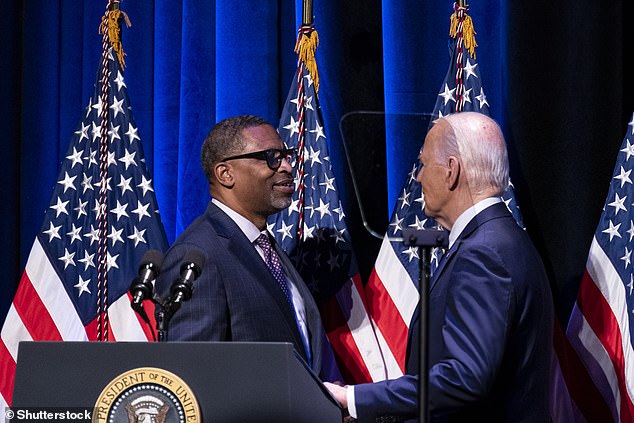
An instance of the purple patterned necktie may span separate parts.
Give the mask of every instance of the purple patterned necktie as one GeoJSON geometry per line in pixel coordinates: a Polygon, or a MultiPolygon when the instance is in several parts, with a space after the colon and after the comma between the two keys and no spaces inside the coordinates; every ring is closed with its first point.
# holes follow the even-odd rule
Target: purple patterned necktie
{"type": "Polygon", "coordinates": [[[291,295],[289,291],[288,282],[285,275],[279,258],[277,254],[274,250],[268,236],[266,234],[262,234],[253,242],[263,250],[266,264],[274,278],[275,278],[279,285],[288,302],[292,305],[291,295]]]}

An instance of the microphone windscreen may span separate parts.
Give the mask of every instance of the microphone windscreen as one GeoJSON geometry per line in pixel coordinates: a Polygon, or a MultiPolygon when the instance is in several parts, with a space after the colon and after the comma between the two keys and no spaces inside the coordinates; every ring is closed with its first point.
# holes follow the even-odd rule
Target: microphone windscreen
{"type": "Polygon", "coordinates": [[[200,267],[204,266],[205,260],[205,256],[203,252],[198,249],[192,249],[187,251],[183,259],[182,263],[185,264],[192,263],[200,267]]]}
{"type": "Polygon", "coordinates": [[[143,257],[141,261],[140,267],[144,267],[149,264],[152,263],[159,267],[161,266],[164,258],[163,253],[155,249],[151,249],[146,252],[143,257]]]}

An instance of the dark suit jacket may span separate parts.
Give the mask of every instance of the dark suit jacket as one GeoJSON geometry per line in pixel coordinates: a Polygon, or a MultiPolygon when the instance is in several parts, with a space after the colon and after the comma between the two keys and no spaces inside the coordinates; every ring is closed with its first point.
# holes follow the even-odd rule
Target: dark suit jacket
{"type": "MultiPolygon", "coordinates": [[[[524,230],[518,227],[503,202],[486,208],[470,222],[442,260],[430,283],[429,374],[429,407],[431,421],[549,422],[548,401],[548,380],[552,347],[553,304],[548,281],[541,259],[524,230]]],[[[373,422],[378,415],[396,415],[405,418],[417,417],[417,400],[419,337],[419,312],[417,308],[410,324],[406,363],[406,375],[398,379],[355,386],[355,402],[360,422],[373,422]]]]}
{"type": "MultiPolygon", "coordinates": [[[[167,252],[156,285],[157,292],[164,298],[168,297],[171,284],[179,277],[180,266],[187,251],[198,248],[204,255],[205,261],[201,275],[194,283],[192,296],[174,315],[169,325],[168,341],[236,341],[259,342],[288,342],[293,344],[297,352],[306,360],[306,355],[293,311],[276,281],[255,248],[234,221],[211,201],[205,213],[196,219],[178,238],[167,252]]],[[[313,368],[318,374],[321,368],[323,329],[317,307],[309,290],[285,253],[275,246],[288,276],[297,287],[303,298],[310,339],[313,368]]]]}

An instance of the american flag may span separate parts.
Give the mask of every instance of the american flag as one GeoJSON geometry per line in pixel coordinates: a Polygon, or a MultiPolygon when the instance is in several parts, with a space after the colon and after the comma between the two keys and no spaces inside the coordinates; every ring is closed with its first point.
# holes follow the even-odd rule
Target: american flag
{"type": "Polygon", "coordinates": [[[109,340],[126,341],[151,339],[150,328],[131,310],[128,289],[137,272],[141,258],[148,249],[166,250],[167,242],[159,214],[150,176],[146,168],[140,137],[131,112],[127,90],[118,60],[106,43],[93,95],[83,113],[80,124],[72,138],[53,191],[50,204],[46,210],[43,224],[35,239],[16,293],[1,332],[0,351],[0,409],[11,403],[19,341],[37,340],[65,340],[80,341],[109,340]],[[107,278],[99,281],[100,255],[105,259],[101,266],[107,278]],[[107,138],[102,140],[101,118],[106,116],[107,124],[103,131],[107,138]],[[103,219],[105,232],[100,235],[100,215],[103,219]],[[106,159],[100,173],[100,158],[106,159]],[[100,199],[101,188],[106,199],[107,203],[100,199]],[[104,249],[99,252],[100,240],[104,249]],[[102,178],[107,167],[107,176],[102,178]]]}
{"type": "Polygon", "coordinates": [[[566,333],[567,337],[600,394],[593,397],[577,390],[574,381],[575,374],[568,374],[568,386],[576,403],[583,410],[587,421],[634,421],[634,352],[632,342],[634,331],[630,319],[634,314],[634,270],[632,266],[632,257],[634,233],[634,186],[631,173],[634,166],[634,119],[633,115],[618,155],[604,208],[591,244],[585,269],[566,333]],[[588,404],[596,405],[588,411],[588,404]]]}
{"type": "MultiPolygon", "coordinates": [[[[268,229],[291,258],[305,281],[311,289],[318,304],[324,325],[342,375],[347,383],[370,382],[384,377],[385,370],[379,347],[367,312],[360,278],[350,238],[350,234],[346,227],[344,211],[337,192],[337,186],[331,165],[314,82],[303,61],[299,60],[297,73],[291,86],[280,121],[278,130],[287,147],[299,147],[300,158],[294,173],[296,188],[290,207],[270,219],[268,229]]],[[[313,29],[312,25],[300,28],[300,36],[309,37],[313,29]]]]}
{"type": "MultiPolygon", "coordinates": [[[[403,228],[423,229],[440,228],[434,219],[427,217],[423,211],[424,200],[420,184],[415,180],[420,168],[420,163],[416,159],[394,208],[388,229],[366,287],[366,296],[370,312],[377,329],[377,335],[382,347],[385,360],[388,365],[388,378],[394,378],[402,375],[404,371],[408,330],[409,324],[419,299],[418,285],[419,259],[417,246],[405,247],[402,242],[390,240],[401,238],[403,228]]],[[[481,82],[479,66],[475,59],[475,40],[473,36],[471,20],[466,11],[466,7],[460,7],[455,4],[455,13],[452,18],[453,34],[449,39],[451,61],[435,105],[432,118],[441,118],[451,113],[466,111],[474,111],[489,115],[489,104],[481,82]]],[[[520,213],[511,187],[503,194],[503,199],[515,218],[519,225],[523,227],[520,213]]],[[[431,266],[433,270],[437,264],[440,252],[433,250],[431,266]]]]}

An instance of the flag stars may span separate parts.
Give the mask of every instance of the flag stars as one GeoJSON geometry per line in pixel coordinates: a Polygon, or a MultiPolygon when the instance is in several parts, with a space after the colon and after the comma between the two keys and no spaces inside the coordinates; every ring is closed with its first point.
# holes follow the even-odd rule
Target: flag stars
{"type": "Polygon", "coordinates": [[[330,269],[330,271],[332,271],[336,268],[340,267],[337,255],[333,254],[332,250],[329,254],[329,259],[328,257],[327,264],[329,265],[330,269]]]}
{"type": "Polygon", "coordinates": [[[485,94],[483,88],[481,88],[480,90],[480,94],[475,98],[479,101],[479,106],[481,110],[485,104],[489,107],[489,103],[488,102],[485,94]]]}
{"type": "Polygon", "coordinates": [[[469,60],[467,58],[466,64],[464,70],[466,73],[465,80],[469,80],[469,77],[473,76],[478,79],[478,75],[476,73],[476,69],[478,65],[477,63],[473,63],[469,60]]]}
{"type": "Polygon", "coordinates": [[[117,117],[119,113],[124,113],[123,106],[122,108],[123,102],[125,100],[121,99],[119,100],[115,98],[113,103],[114,104],[110,105],[110,108],[114,114],[114,118],[116,118],[117,117]]]}
{"type": "Polygon", "coordinates": [[[91,294],[90,290],[88,289],[88,285],[90,281],[90,278],[84,281],[80,274],[79,278],[79,282],[73,286],[78,289],[78,299],[85,291],[89,294],[91,294]]]}
{"type": "Polygon", "coordinates": [[[117,254],[113,256],[112,257],[109,251],[107,253],[107,269],[109,272],[111,268],[114,268],[119,269],[119,267],[117,263],[117,260],[119,256],[119,254],[117,254]]]}
{"type": "Polygon", "coordinates": [[[627,269],[631,262],[631,253],[632,253],[626,246],[624,256],[620,258],[620,259],[624,261],[624,268],[627,269]]]}
{"type": "Polygon", "coordinates": [[[393,231],[393,235],[397,234],[397,232],[402,230],[402,225],[404,218],[398,218],[398,216],[396,216],[394,222],[390,223],[390,226],[394,227],[393,231]]]}
{"type": "Polygon", "coordinates": [[[66,207],[69,202],[70,201],[64,201],[63,203],[59,197],[57,199],[57,203],[54,205],[50,206],[50,208],[55,210],[56,212],[56,219],[61,213],[68,215],[68,213],[66,209],[66,207]]]}
{"type": "Polygon", "coordinates": [[[131,211],[136,214],[137,214],[139,222],[144,218],[142,217],[151,217],[149,212],[147,211],[150,205],[150,203],[142,204],[141,201],[137,200],[137,208],[131,211]]]}
{"type": "Polygon", "coordinates": [[[111,142],[113,142],[116,140],[121,140],[121,138],[119,134],[119,131],[120,125],[115,126],[111,123],[108,131],[108,135],[111,142]]]}
{"type": "Polygon", "coordinates": [[[615,226],[611,220],[609,222],[609,228],[606,229],[601,232],[610,235],[610,241],[612,241],[615,236],[619,238],[621,238],[621,236],[619,232],[618,231],[621,225],[621,223],[620,223],[615,226]]]}
{"type": "Polygon", "coordinates": [[[622,198],[619,197],[618,193],[615,193],[615,200],[607,205],[611,206],[615,208],[615,215],[618,215],[619,210],[627,211],[627,209],[624,205],[624,203],[627,198],[627,195],[622,198]]]}
{"type": "Polygon", "coordinates": [[[342,221],[345,216],[341,203],[340,202],[339,207],[338,207],[332,210],[338,215],[338,221],[342,221]]]}
{"type": "Polygon", "coordinates": [[[409,201],[409,197],[411,193],[405,190],[404,189],[403,193],[399,199],[400,203],[401,201],[401,208],[400,206],[401,211],[404,207],[408,207],[410,206],[409,201]]]}
{"type": "Polygon", "coordinates": [[[92,246],[94,242],[98,242],[99,240],[99,233],[98,229],[95,229],[92,224],[91,227],[90,231],[83,235],[85,237],[90,239],[90,245],[92,246]]]}
{"type": "Polygon", "coordinates": [[[128,170],[128,167],[131,165],[137,166],[137,164],[135,160],[134,160],[136,153],[137,152],[133,152],[131,153],[130,151],[126,150],[124,157],[120,158],[119,161],[125,164],[125,169],[128,170]]]}
{"type": "Polygon", "coordinates": [[[318,148],[317,151],[314,150],[312,146],[310,146],[309,149],[310,149],[309,156],[309,160],[311,161],[311,165],[313,165],[316,163],[322,164],[321,160],[320,160],[319,156],[321,152],[318,148]]]}
{"type": "Polygon", "coordinates": [[[121,234],[123,232],[123,228],[122,228],[118,230],[113,226],[111,226],[111,230],[109,235],[106,236],[111,239],[112,242],[112,246],[115,246],[117,242],[122,242],[120,243],[124,244],[124,240],[122,239],[121,234]]]}
{"type": "Polygon", "coordinates": [[[294,116],[290,116],[290,123],[282,128],[292,131],[289,135],[289,138],[293,138],[292,137],[295,133],[299,134],[299,129],[300,121],[295,121],[293,117],[294,116]]]}
{"type": "Polygon", "coordinates": [[[445,82],[445,87],[443,92],[439,93],[439,96],[443,98],[444,100],[444,105],[446,106],[449,101],[454,101],[455,103],[455,99],[454,94],[456,89],[455,88],[450,90],[447,84],[445,82]]]}
{"type": "Polygon", "coordinates": [[[631,242],[634,237],[634,223],[631,219],[630,222],[630,228],[626,231],[629,235],[629,241],[631,242]]]}
{"type": "Polygon", "coordinates": [[[627,171],[624,170],[623,166],[621,166],[620,169],[620,174],[616,176],[613,177],[613,179],[616,179],[620,181],[620,186],[622,189],[626,182],[632,184],[632,180],[630,179],[631,169],[627,171]]]}
{"type": "Polygon", "coordinates": [[[127,238],[134,241],[134,246],[137,247],[138,243],[141,242],[145,244],[146,242],[144,238],[144,236],[146,229],[139,231],[137,227],[134,227],[134,232],[133,234],[128,236],[127,238]]]}
{"type": "Polygon", "coordinates": [[[325,140],[325,135],[322,125],[321,127],[318,121],[316,123],[316,129],[308,131],[311,133],[315,133],[316,135],[316,141],[318,141],[320,137],[324,138],[325,140]]]}
{"type": "Polygon", "coordinates": [[[410,246],[409,248],[403,251],[403,254],[407,256],[408,258],[408,264],[409,262],[410,264],[413,259],[418,259],[418,248],[414,246],[410,246]]]}
{"type": "Polygon", "coordinates": [[[138,128],[132,127],[134,126],[130,123],[129,122],[129,127],[127,132],[125,134],[128,138],[129,139],[129,143],[132,144],[133,143],[135,139],[140,141],[140,137],[138,135],[138,128]]]}
{"type": "Polygon", "coordinates": [[[84,250],[84,256],[83,258],[78,260],[79,262],[84,264],[84,272],[85,270],[86,272],[89,267],[95,267],[94,260],[95,253],[91,254],[89,254],[87,250],[84,250]]]}
{"type": "Polygon", "coordinates": [[[126,211],[128,205],[127,203],[123,204],[120,203],[120,200],[117,200],[117,205],[113,210],[109,211],[117,216],[117,222],[120,220],[121,216],[129,217],[129,216],[126,211]]]}
{"type": "Polygon", "coordinates": [[[144,175],[142,175],[142,181],[137,187],[141,188],[143,191],[143,196],[145,196],[148,190],[149,191],[154,191],[152,187],[151,186],[151,179],[146,179],[144,175]]]}
{"type": "Polygon", "coordinates": [[[81,129],[77,130],[74,134],[79,135],[79,140],[76,142],[80,143],[84,138],[88,139],[88,131],[90,128],[90,126],[85,126],[83,120],[81,123],[81,129]]]}
{"type": "Polygon", "coordinates": [[[119,70],[117,72],[117,78],[113,81],[117,84],[117,88],[118,92],[120,91],[122,87],[126,87],[123,76],[119,70]]]}
{"type": "Polygon", "coordinates": [[[291,231],[294,225],[286,225],[286,222],[282,221],[282,227],[275,232],[282,234],[282,241],[288,237],[288,238],[292,239],[291,231]]]}
{"type": "Polygon", "coordinates": [[[631,273],[630,275],[630,280],[627,286],[629,289],[629,295],[633,295],[632,294],[634,287],[634,277],[631,273]]]}
{"type": "Polygon", "coordinates": [[[629,160],[632,155],[634,155],[634,146],[630,143],[629,139],[626,139],[626,147],[619,151],[626,153],[626,161],[630,161],[629,160]]]}
{"type": "Polygon", "coordinates": [[[420,230],[424,229],[424,226],[427,221],[427,219],[420,220],[418,215],[415,215],[415,222],[409,225],[409,227],[416,228],[414,229],[420,230]]]}
{"type": "Polygon", "coordinates": [[[70,265],[75,266],[74,257],[75,253],[70,253],[66,247],[65,250],[64,256],[57,258],[64,263],[64,269],[65,269],[70,265]]]}
{"type": "Polygon", "coordinates": [[[99,116],[101,116],[104,106],[104,104],[102,101],[101,96],[98,96],[97,99],[98,100],[97,104],[92,105],[92,108],[96,110],[97,110],[98,117],[99,116]]]}
{"type": "Polygon", "coordinates": [[[45,231],[43,231],[43,233],[48,235],[49,237],[49,242],[56,238],[61,240],[61,238],[59,234],[59,229],[61,228],[61,224],[60,226],[54,226],[52,222],[49,222],[49,229],[45,231]]]}
{"type": "Polygon", "coordinates": [[[319,201],[320,203],[319,207],[314,208],[314,210],[320,213],[320,218],[323,218],[325,214],[326,215],[331,215],[331,213],[329,207],[329,203],[324,203],[322,199],[320,197],[319,201]]]}
{"type": "Polygon", "coordinates": [[[77,150],[73,145],[73,153],[65,158],[68,159],[72,161],[71,168],[72,169],[77,164],[82,164],[82,159],[81,155],[83,154],[84,150],[77,151],[77,150]]]}
{"type": "Polygon", "coordinates": [[[66,193],[67,189],[72,188],[70,189],[76,190],[76,189],[74,185],[74,180],[75,180],[77,176],[70,177],[67,172],[65,172],[65,178],[57,183],[63,185],[64,189],[63,192],[66,193]]]}
{"type": "Polygon", "coordinates": [[[71,231],[65,234],[70,237],[70,244],[72,244],[75,240],[81,241],[81,237],[80,232],[82,228],[81,226],[77,228],[73,222],[71,231]]]}
{"type": "Polygon", "coordinates": [[[304,241],[315,237],[314,232],[317,228],[316,226],[310,226],[304,225],[303,239],[304,241]]]}
{"type": "Polygon", "coordinates": [[[334,192],[336,192],[334,185],[334,179],[335,181],[334,175],[332,178],[328,178],[326,175],[325,180],[325,182],[318,184],[321,186],[325,186],[326,191],[325,192],[326,195],[330,189],[331,190],[334,192]]]}
{"type": "Polygon", "coordinates": [[[130,184],[132,177],[128,178],[124,178],[121,174],[119,184],[117,185],[121,190],[121,196],[123,196],[128,190],[131,192],[133,191],[130,185],[130,184]]]}

